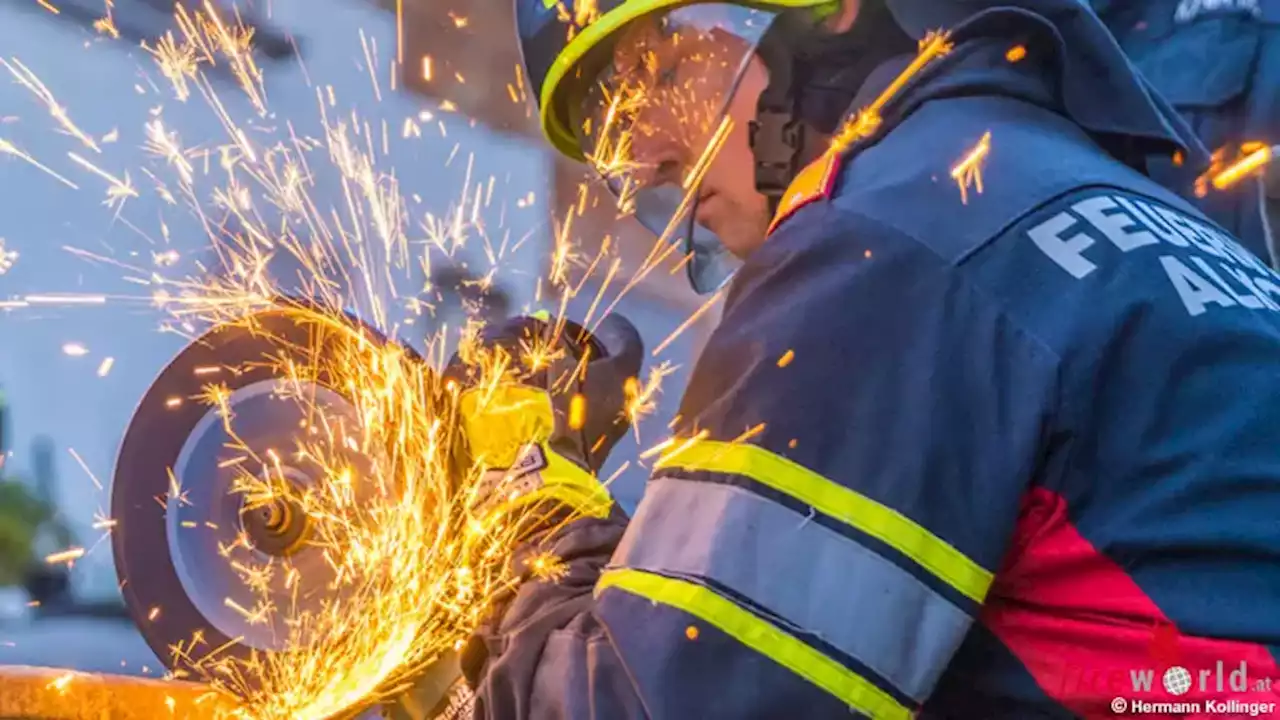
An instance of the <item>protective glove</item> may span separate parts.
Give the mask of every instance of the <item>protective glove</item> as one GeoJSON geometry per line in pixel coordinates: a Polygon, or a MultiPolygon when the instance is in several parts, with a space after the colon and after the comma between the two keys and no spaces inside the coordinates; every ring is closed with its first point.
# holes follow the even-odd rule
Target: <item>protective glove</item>
{"type": "MultiPolygon", "coordinates": [[[[445,374],[462,385],[459,409],[471,461],[485,469],[474,502],[480,512],[507,511],[530,505],[545,505],[544,512],[529,512],[524,530],[526,539],[558,525],[566,515],[577,516],[580,529],[595,524],[623,527],[626,521],[597,477],[610,451],[630,427],[627,386],[634,382],[642,366],[643,344],[635,327],[622,316],[612,315],[603,320],[594,336],[573,322],[554,323],[546,317],[517,317],[485,329],[471,349],[454,356],[445,374]],[[492,381],[498,367],[506,368],[499,382],[492,381]]],[[[460,651],[460,665],[469,687],[475,688],[488,662],[491,642],[515,591],[495,599],[486,619],[460,651]]],[[[518,557],[512,560],[518,568],[526,564],[518,557]]],[[[520,573],[525,580],[530,575],[526,566],[520,573]]]]}
{"type": "Polygon", "coordinates": [[[603,320],[594,335],[572,322],[557,323],[542,317],[521,316],[484,330],[469,351],[455,355],[445,375],[463,384],[458,404],[471,460],[485,472],[473,503],[484,513],[498,507],[509,510],[542,503],[564,506],[584,516],[602,518],[609,514],[613,501],[596,476],[611,450],[629,428],[627,385],[634,383],[642,364],[643,344],[636,328],[622,316],[612,315],[603,320]]]}
{"type": "MultiPolygon", "coordinates": [[[[449,652],[414,678],[407,688],[382,704],[380,717],[386,720],[459,720],[472,717],[473,694],[463,674],[458,653],[449,652]]],[[[362,720],[373,720],[362,716],[362,720]]]]}

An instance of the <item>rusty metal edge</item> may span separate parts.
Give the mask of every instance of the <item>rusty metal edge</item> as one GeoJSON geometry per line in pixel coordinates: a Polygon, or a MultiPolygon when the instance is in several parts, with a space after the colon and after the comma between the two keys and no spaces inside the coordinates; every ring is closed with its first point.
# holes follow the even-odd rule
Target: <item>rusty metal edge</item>
{"type": "Polygon", "coordinates": [[[170,717],[195,720],[232,718],[236,707],[230,698],[202,684],[114,675],[74,672],[57,668],[18,666],[0,666],[0,720],[153,720],[170,717]]]}

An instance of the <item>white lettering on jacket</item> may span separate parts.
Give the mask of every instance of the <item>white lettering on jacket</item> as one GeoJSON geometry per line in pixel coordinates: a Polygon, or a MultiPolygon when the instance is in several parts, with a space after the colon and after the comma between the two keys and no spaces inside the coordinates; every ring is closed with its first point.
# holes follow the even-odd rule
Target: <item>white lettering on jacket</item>
{"type": "Polygon", "coordinates": [[[1204,14],[1217,12],[1232,13],[1245,13],[1258,17],[1262,16],[1258,0],[1181,0],[1176,8],[1174,16],[1175,23],[1181,24],[1191,22],[1204,14]]]}
{"type": "Polygon", "coordinates": [[[1146,248],[1161,250],[1157,260],[1186,311],[1194,317],[1213,309],[1232,308],[1280,312],[1280,277],[1239,243],[1207,223],[1147,200],[1116,194],[1102,194],[1075,202],[1069,209],[1057,213],[1026,231],[1031,241],[1044,255],[1077,280],[1092,274],[1116,250],[1123,255],[1146,248]],[[1113,246],[1110,252],[1099,244],[1113,246]]]}

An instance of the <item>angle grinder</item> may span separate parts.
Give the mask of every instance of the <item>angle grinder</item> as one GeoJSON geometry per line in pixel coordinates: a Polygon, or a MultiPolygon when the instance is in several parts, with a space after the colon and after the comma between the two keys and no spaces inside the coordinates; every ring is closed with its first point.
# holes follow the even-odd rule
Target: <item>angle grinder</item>
{"type": "MultiPolygon", "coordinates": [[[[315,609],[342,593],[321,548],[310,542],[309,516],[286,491],[277,499],[251,502],[236,478],[243,472],[236,458],[274,456],[274,477],[301,492],[325,482],[325,470],[318,463],[274,450],[297,447],[319,415],[326,424],[360,425],[361,418],[341,379],[327,374],[316,358],[343,352],[355,343],[402,347],[408,362],[424,363],[411,347],[400,345],[354,315],[309,307],[306,303],[287,299],[244,320],[216,326],[186,346],[162,371],[143,396],[127,428],[117,460],[111,493],[112,539],[117,574],[127,609],[149,646],[176,675],[191,677],[214,654],[246,661],[257,654],[294,652],[307,639],[291,632],[285,612],[245,613],[251,607],[315,609]],[[297,571],[293,585],[281,577],[251,588],[235,568],[284,560],[297,571]],[[281,368],[320,366],[312,378],[282,377],[281,368]],[[216,387],[220,403],[200,402],[216,387]]],[[[369,712],[400,720],[440,719],[469,716],[470,700],[455,655],[447,655],[419,676],[395,700],[369,712]]],[[[572,356],[603,350],[584,329],[571,323],[565,330],[572,356]]],[[[377,460],[342,446],[330,450],[352,467],[369,470],[377,460]]],[[[551,325],[544,316],[530,321],[546,330],[551,325]]],[[[362,711],[358,701],[343,716],[362,711]]],[[[380,501],[372,492],[366,502],[380,501]]]]}

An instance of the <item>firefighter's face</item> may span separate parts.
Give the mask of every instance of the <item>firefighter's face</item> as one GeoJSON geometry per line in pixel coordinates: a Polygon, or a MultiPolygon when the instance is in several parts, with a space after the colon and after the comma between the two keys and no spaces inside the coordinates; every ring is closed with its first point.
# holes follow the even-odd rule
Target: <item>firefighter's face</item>
{"type": "Polygon", "coordinates": [[[755,190],[753,157],[749,144],[749,126],[754,117],[757,100],[767,83],[767,71],[753,54],[751,43],[724,29],[688,27],[668,18],[652,18],[632,23],[616,43],[612,65],[602,88],[591,101],[595,107],[586,128],[592,142],[585,146],[595,166],[607,177],[626,205],[630,196],[642,205],[641,193],[660,187],[687,192],[696,203],[695,221],[718,236],[731,252],[742,257],[761,244],[769,220],[766,199],[755,190]]]}
{"type": "Polygon", "coordinates": [[[727,136],[708,166],[699,189],[695,220],[719,237],[727,249],[742,259],[763,243],[770,219],[767,198],[757,191],[755,181],[755,162],[749,139],[749,127],[756,115],[757,102],[768,81],[767,73],[761,61],[753,55],[737,90],[730,101],[726,116],[730,123],[727,136]]]}
{"type": "MultiPolygon", "coordinates": [[[[712,4],[697,5],[636,20],[623,29],[614,45],[613,57],[584,101],[585,123],[577,130],[585,152],[621,199],[649,229],[675,240],[682,231],[687,208],[694,207],[693,220],[710,232],[732,253],[743,258],[763,242],[769,220],[767,199],[755,190],[755,159],[748,139],[760,96],[768,84],[768,73],[753,49],[772,19],[741,7],[712,4]]],[[[845,0],[840,11],[826,21],[829,31],[848,31],[858,14],[860,0],[845,0]]]]}
{"type": "MultiPolygon", "coordinates": [[[[743,258],[763,242],[769,221],[767,198],[756,191],[754,158],[749,141],[749,127],[755,116],[758,97],[767,84],[767,72],[761,62],[752,55],[739,85],[722,113],[727,94],[724,89],[712,96],[710,88],[693,102],[661,102],[645,108],[643,122],[637,124],[632,143],[633,160],[648,171],[640,179],[646,185],[670,184],[685,187],[696,201],[694,219],[699,224],[717,235],[727,249],[743,258]],[[700,186],[689,181],[700,179],[700,186]]],[[[736,75],[737,67],[715,69],[724,74],[736,75]]],[[[724,86],[710,86],[727,88],[734,78],[726,78],[724,86]]]]}

